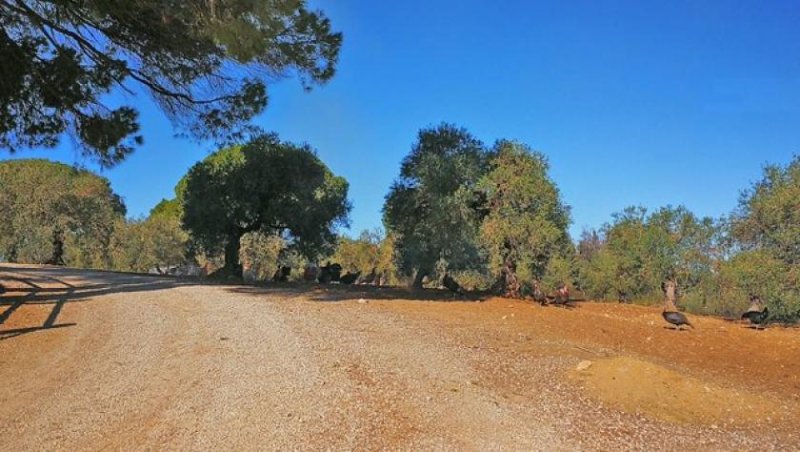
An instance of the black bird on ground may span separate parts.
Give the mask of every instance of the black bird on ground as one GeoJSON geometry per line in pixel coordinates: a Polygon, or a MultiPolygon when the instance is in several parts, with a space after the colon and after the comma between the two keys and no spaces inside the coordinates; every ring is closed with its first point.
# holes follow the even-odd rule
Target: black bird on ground
{"type": "Polygon", "coordinates": [[[356,281],[361,274],[361,271],[357,271],[359,272],[353,273],[349,272],[342,276],[341,275],[340,282],[342,284],[348,284],[346,285],[352,284],[356,281]]]}
{"type": "Polygon", "coordinates": [[[694,328],[687,318],[683,313],[675,311],[668,311],[666,310],[662,312],[663,318],[669,323],[676,326],[678,330],[682,330],[682,326],[685,325],[694,328]]]}
{"type": "Polygon", "coordinates": [[[769,311],[767,307],[764,307],[762,311],[749,311],[744,313],[741,318],[743,320],[747,319],[751,325],[755,325],[757,329],[760,327],[762,328],[768,317],[769,311]]]}
{"type": "Polygon", "coordinates": [[[558,286],[555,292],[549,297],[548,301],[555,305],[562,305],[567,306],[569,302],[569,298],[570,296],[569,291],[569,287],[562,283],[558,285],[558,286]]]}
{"type": "Polygon", "coordinates": [[[544,292],[541,289],[540,285],[536,281],[534,284],[532,296],[534,300],[544,306],[548,304],[548,298],[544,292]]]}
{"type": "Polygon", "coordinates": [[[461,287],[449,274],[445,274],[442,281],[444,286],[448,289],[460,295],[464,293],[463,289],[461,287]]]}
{"type": "Polygon", "coordinates": [[[319,283],[327,284],[331,282],[340,282],[340,275],[342,268],[341,264],[336,263],[332,264],[328,263],[326,266],[321,267],[317,278],[319,283]]]}
{"type": "Polygon", "coordinates": [[[291,267],[287,266],[280,266],[273,275],[272,280],[274,282],[287,282],[289,277],[291,273],[291,267]]]}

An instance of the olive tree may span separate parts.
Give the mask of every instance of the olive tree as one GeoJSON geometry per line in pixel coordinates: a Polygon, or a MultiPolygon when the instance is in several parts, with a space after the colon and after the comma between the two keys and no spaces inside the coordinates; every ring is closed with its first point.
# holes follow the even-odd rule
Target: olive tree
{"type": "Polygon", "coordinates": [[[116,221],[124,216],[125,208],[120,197],[112,191],[109,181],[88,171],[62,164],[39,159],[0,161],[0,212],[4,213],[0,226],[0,254],[7,260],[12,261],[94,267],[106,267],[110,266],[109,245],[116,221]]]}
{"type": "Polygon", "coordinates": [[[242,146],[222,149],[193,166],[178,186],[179,197],[183,207],[182,223],[194,240],[209,254],[224,250],[226,272],[241,277],[242,268],[239,263],[240,240],[245,233],[254,232],[280,235],[294,249],[308,257],[331,251],[336,238],[335,228],[346,223],[350,207],[347,198],[348,184],[344,178],[335,176],[309,146],[280,141],[275,134],[261,136],[242,146]]]}
{"type": "Polygon", "coordinates": [[[562,201],[557,187],[547,174],[548,166],[546,159],[541,153],[534,152],[524,144],[508,141],[499,141],[494,148],[489,171],[481,180],[479,186],[485,196],[486,215],[480,226],[480,240],[489,252],[490,268],[498,275],[499,289],[508,296],[519,297],[526,286],[543,278],[547,270],[558,271],[560,277],[564,278],[564,270],[571,245],[567,230],[570,223],[570,210],[562,201]],[[556,264],[554,258],[558,256],[564,258],[556,264]]]}
{"type": "Polygon", "coordinates": [[[479,215],[475,207],[480,195],[476,187],[478,181],[485,171],[487,162],[487,153],[482,143],[464,129],[448,124],[444,124],[421,130],[411,151],[402,161],[399,177],[392,186],[383,206],[383,219],[386,230],[395,236],[395,246],[400,270],[408,274],[415,272],[413,286],[421,287],[423,278],[434,271],[438,262],[443,261],[451,268],[468,268],[482,263],[479,253],[478,234],[479,215]]]}

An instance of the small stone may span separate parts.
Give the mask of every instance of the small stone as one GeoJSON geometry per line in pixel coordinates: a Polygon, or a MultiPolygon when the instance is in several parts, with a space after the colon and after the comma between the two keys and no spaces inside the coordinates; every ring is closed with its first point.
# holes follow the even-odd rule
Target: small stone
{"type": "Polygon", "coordinates": [[[586,370],[592,366],[592,361],[587,360],[583,360],[577,365],[576,370],[581,371],[582,371],[586,370]]]}
{"type": "Polygon", "coordinates": [[[357,302],[361,304],[365,304],[369,302],[365,299],[363,298],[359,298],[357,302]]]}
{"type": "Polygon", "coordinates": [[[508,316],[506,315],[505,314],[502,318],[502,320],[506,320],[508,316]]]}

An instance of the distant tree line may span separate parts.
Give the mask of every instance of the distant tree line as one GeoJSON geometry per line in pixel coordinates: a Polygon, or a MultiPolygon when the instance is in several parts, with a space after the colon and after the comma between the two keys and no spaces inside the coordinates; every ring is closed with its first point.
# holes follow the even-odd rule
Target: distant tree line
{"type": "Polygon", "coordinates": [[[746,308],[749,295],[759,295],[776,321],[800,319],[800,156],[786,166],[766,166],[761,180],[742,192],[737,208],[721,219],[699,218],[683,206],[668,206],[651,211],[633,206],[612,215],[611,221],[598,229],[585,231],[575,243],[569,236],[570,212],[548,172],[547,158],[522,143],[502,139],[487,147],[464,129],[445,124],[421,130],[386,197],[383,213],[385,231],[364,231],[355,239],[336,234],[348,220],[347,182],[330,171],[309,146],[283,142],[274,135],[263,135],[241,146],[224,148],[195,165],[177,185],[175,199],[161,201],[146,218],[126,219],[123,201],[112,191],[107,180],[88,171],[43,160],[0,161],[0,258],[6,261],[62,264],[71,266],[136,271],[186,264],[201,266],[224,277],[267,281],[277,268],[287,265],[295,270],[290,279],[301,279],[303,266],[337,262],[348,272],[377,275],[383,283],[440,286],[446,274],[467,288],[526,298],[566,283],[590,299],[650,303],[662,300],[661,284],[666,278],[677,282],[681,306],[692,311],[732,315],[746,308]]]}

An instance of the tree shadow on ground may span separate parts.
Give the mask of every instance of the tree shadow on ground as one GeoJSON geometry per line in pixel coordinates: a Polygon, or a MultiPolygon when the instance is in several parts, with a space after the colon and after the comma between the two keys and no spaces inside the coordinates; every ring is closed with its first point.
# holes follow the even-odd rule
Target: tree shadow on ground
{"type": "Polygon", "coordinates": [[[73,326],[75,323],[57,324],[58,316],[66,303],[87,301],[95,297],[112,294],[151,291],[169,289],[174,287],[198,284],[198,281],[186,281],[169,277],[92,271],[53,267],[39,267],[17,266],[5,264],[0,267],[0,287],[4,287],[0,294],[0,341],[9,339],[37,331],[73,326]],[[52,305],[52,309],[43,324],[39,325],[3,329],[3,325],[21,308],[29,305],[43,306],[52,305]],[[82,280],[80,283],[68,281],[71,277],[82,280]]]}
{"type": "Polygon", "coordinates": [[[301,297],[316,302],[333,302],[356,301],[360,299],[372,301],[406,300],[438,302],[481,302],[492,296],[485,292],[470,292],[460,295],[445,289],[435,289],[431,288],[415,289],[405,287],[387,286],[352,285],[300,283],[276,283],[267,285],[251,286],[239,286],[227,288],[228,292],[245,295],[263,295],[289,299],[301,297]]]}

